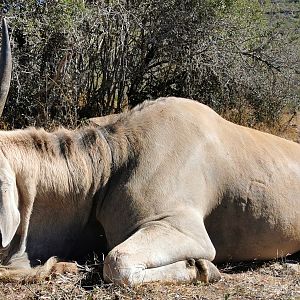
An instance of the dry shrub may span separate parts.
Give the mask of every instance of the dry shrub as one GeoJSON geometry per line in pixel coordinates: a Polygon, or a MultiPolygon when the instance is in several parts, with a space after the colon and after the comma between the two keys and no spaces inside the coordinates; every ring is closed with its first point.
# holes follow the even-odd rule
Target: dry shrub
{"type": "Polygon", "coordinates": [[[267,1],[230,0],[180,1],[176,0],[138,1],[50,1],[21,0],[17,1],[6,1],[1,5],[6,11],[13,39],[14,70],[11,91],[4,113],[5,127],[18,128],[31,125],[48,127],[52,124],[60,124],[70,127],[76,127],[81,119],[122,111],[127,106],[131,107],[144,100],[170,95],[197,99],[221,113],[234,109],[239,113],[232,119],[241,123],[243,108],[251,108],[251,120],[246,120],[252,126],[258,123],[274,124],[286,109],[295,110],[299,105],[299,35],[297,10],[300,4],[292,1],[287,9],[295,11],[292,18],[280,12],[282,8],[275,3],[271,4],[267,1]]]}

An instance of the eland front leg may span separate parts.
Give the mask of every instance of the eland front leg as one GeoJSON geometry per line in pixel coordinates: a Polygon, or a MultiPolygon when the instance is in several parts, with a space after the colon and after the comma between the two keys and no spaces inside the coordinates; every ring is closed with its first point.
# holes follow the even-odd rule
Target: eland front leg
{"type": "Polygon", "coordinates": [[[110,251],[104,262],[104,280],[107,282],[113,282],[119,284],[135,285],[144,283],[157,281],[166,282],[193,282],[199,280],[206,282],[213,282],[220,279],[220,274],[216,267],[210,261],[215,257],[215,250],[208,236],[203,223],[197,222],[197,235],[187,231],[186,232],[176,228],[166,222],[157,221],[146,224],[125,241],[114,248],[110,251]]]}

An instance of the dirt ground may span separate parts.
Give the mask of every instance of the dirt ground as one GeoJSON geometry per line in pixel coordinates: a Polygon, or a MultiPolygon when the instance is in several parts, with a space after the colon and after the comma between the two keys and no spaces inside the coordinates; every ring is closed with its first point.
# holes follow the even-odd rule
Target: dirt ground
{"type": "Polygon", "coordinates": [[[192,284],[147,284],[136,287],[120,287],[110,284],[104,284],[100,278],[100,274],[95,271],[84,271],[78,275],[59,275],[41,283],[31,284],[20,284],[4,283],[0,284],[0,299],[83,299],[91,300],[96,299],[118,300],[119,299],[172,299],[176,300],[183,299],[196,299],[200,300],[217,299],[222,299],[226,300],[231,299],[273,299],[300,300],[300,259],[280,261],[268,262],[261,265],[256,263],[221,266],[222,278],[218,283],[212,284],[204,284],[200,282],[192,284]]]}

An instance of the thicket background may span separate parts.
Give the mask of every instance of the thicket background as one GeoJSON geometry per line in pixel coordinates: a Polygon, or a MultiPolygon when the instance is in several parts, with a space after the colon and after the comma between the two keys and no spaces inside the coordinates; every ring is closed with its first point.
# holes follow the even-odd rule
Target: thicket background
{"type": "Polygon", "coordinates": [[[0,1],[0,7],[7,18],[11,30],[14,62],[13,79],[8,101],[4,111],[3,124],[8,128],[19,128],[31,125],[48,127],[53,123],[74,127],[83,119],[122,111],[145,100],[169,95],[187,97],[201,101],[236,122],[250,126],[262,123],[273,126],[285,112],[293,113],[299,108],[300,36],[299,1],[227,0],[106,0],[102,1],[38,0],[0,1]]]}

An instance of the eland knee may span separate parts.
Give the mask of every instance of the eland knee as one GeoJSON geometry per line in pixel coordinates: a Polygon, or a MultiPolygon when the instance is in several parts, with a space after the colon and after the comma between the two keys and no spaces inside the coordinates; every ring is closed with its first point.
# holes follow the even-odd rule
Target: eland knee
{"type": "Polygon", "coordinates": [[[130,258],[133,257],[129,254],[125,253],[113,249],[107,256],[104,261],[103,276],[105,282],[112,282],[116,284],[124,285],[132,285],[142,283],[145,272],[146,267],[143,265],[135,265],[130,258]]]}

